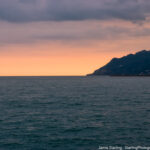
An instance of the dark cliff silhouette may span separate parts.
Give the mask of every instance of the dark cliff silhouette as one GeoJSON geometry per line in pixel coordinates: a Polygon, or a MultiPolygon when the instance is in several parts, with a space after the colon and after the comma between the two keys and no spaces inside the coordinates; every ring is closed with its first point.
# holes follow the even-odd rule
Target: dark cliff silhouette
{"type": "Polygon", "coordinates": [[[138,52],[135,54],[130,54],[121,58],[114,58],[107,64],[99,69],[95,71],[94,72],[94,73],[88,75],[102,75],[119,76],[150,76],[150,51],[143,50],[143,51],[138,52]]]}

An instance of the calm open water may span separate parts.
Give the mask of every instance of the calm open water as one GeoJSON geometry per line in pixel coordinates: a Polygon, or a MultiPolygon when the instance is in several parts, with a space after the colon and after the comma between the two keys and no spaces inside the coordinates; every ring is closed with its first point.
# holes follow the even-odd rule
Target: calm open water
{"type": "Polygon", "coordinates": [[[150,146],[150,77],[0,77],[0,150],[97,150],[101,146],[150,146]]]}

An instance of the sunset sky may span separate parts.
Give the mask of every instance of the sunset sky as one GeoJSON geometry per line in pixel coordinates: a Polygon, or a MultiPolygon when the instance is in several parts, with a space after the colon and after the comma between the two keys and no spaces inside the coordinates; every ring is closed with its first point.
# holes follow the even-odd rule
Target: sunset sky
{"type": "Polygon", "coordinates": [[[105,64],[113,57],[120,57],[130,53],[134,53],[137,51],[145,49],[150,50],[150,1],[146,0],[0,0],[0,76],[22,76],[29,75],[27,76],[42,75],[84,75],[92,72],[105,64]]]}

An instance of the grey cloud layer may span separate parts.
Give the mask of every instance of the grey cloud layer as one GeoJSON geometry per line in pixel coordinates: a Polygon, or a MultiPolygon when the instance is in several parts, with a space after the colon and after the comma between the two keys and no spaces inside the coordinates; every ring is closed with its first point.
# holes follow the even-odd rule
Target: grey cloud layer
{"type": "Polygon", "coordinates": [[[113,24],[107,23],[93,22],[92,20],[91,22],[87,21],[82,21],[78,22],[50,22],[44,23],[46,22],[20,24],[1,22],[0,23],[0,34],[1,32],[0,41],[0,45],[19,44],[25,44],[45,41],[50,42],[58,42],[56,41],[66,42],[67,44],[72,43],[83,43],[87,41],[87,43],[94,41],[99,41],[120,40],[124,40],[134,38],[138,39],[138,38],[142,37],[142,38],[150,36],[150,28],[146,27],[143,27],[135,24],[131,24],[129,27],[125,25],[118,25],[117,22],[113,24]]]}
{"type": "Polygon", "coordinates": [[[79,20],[94,19],[98,20],[115,19],[120,19],[132,21],[141,21],[146,20],[146,18],[150,16],[150,1],[148,0],[0,0],[0,19],[3,20],[13,22],[20,22],[41,21],[62,21],[79,20]]]}

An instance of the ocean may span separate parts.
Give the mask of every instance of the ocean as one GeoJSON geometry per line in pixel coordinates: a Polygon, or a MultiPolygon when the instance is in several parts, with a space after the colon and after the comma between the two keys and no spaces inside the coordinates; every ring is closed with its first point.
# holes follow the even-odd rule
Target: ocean
{"type": "Polygon", "coordinates": [[[122,147],[129,146],[150,146],[150,77],[109,77],[105,76],[89,77],[77,77],[0,77],[0,150],[97,150],[103,147],[118,146],[122,147]]]}

